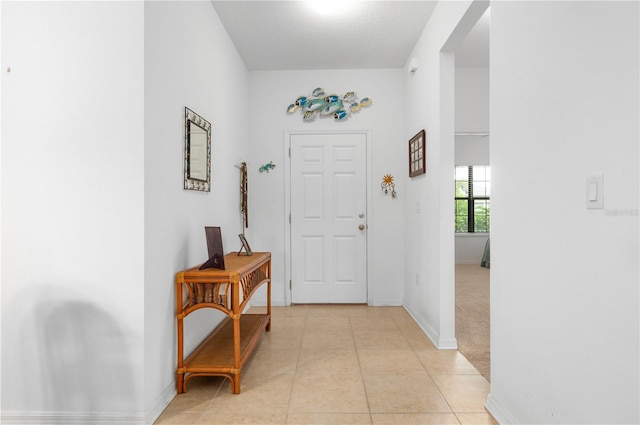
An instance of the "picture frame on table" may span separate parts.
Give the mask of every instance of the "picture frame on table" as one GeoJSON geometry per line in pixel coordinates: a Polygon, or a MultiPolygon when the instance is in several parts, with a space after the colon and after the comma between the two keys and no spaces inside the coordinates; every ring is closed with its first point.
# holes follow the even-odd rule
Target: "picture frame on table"
{"type": "Polygon", "coordinates": [[[225,270],[224,255],[222,240],[221,229],[220,227],[209,226],[205,226],[205,234],[207,246],[207,251],[209,259],[203,264],[200,267],[200,269],[215,268],[225,270]]]}
{"type": "Polygon", "coordinates": [[[240,234],[238,235],[241,241],[242,245],[241,249],[237,252],[239,256],[244,248],[245,251],[247,256],[251,256],[253,253],[249,244],[244,234],[240,234]]]}

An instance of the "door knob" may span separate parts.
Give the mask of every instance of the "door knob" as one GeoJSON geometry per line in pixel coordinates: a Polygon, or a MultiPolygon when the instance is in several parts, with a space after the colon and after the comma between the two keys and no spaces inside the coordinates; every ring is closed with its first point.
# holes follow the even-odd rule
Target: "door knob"
{"type": "Polygon", "coordinates": [[[357,227],[361,230],[361,231],[365,229],[365,225],[361,224],[357,227]]]}
{"type": "Polygon", "coordinates": [[[364,213],[359,213],[358,217],[359,215],[359,218],[364,218],[364,213]]]}

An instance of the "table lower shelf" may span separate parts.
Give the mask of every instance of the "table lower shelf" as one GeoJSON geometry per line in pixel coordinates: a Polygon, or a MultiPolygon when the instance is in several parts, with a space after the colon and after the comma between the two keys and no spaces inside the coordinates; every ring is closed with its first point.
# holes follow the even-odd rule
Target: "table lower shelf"
{"type": "Polygon", "coordinates": [[[270,316],[266,314],[245,314],[240,317],[240,356],[239,367],[236,368],[233,345],[234,339],[233,320],[226,318],[194,351],[185,361],[182,371],[178,370],[178,393],[186,392],[187,382],[191,377],[200,376],[224,376],[230,379],[232,386],[232,390],[234,394],[240,393],[240,375],[243,366],[250,356],[264,331],[269,329],[270,321],[270,316]]]}

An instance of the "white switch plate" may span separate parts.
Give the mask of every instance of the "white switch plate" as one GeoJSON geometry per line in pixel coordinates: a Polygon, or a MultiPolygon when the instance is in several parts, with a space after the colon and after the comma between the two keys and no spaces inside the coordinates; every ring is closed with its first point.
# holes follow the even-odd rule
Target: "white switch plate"
{"type": "Polygon", "coordinates": [[[604,207],[603,200],[604,197],[603,174],[588,176],[586,184],[586,199],[587,209],[601,209],[604,207]]]}

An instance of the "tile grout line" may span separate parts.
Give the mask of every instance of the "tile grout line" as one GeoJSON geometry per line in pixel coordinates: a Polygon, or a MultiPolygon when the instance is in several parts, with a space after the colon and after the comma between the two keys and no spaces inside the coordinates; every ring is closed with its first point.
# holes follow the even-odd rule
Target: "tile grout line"
{"type": "Polygon", "coordinates": [[[371,410],[371,406],[369,400],[369,396],[365,382],[364,374],[362,370],[358,346],[357,347],[355,336],[353,329],[352,317],[348,317],[350,328],[351,333],[351,337],[353,342],[356,354],[356,358],[358,363],[358,367],[360,374],[361,381],[363,388],[367,405],[370,423],[373,424],[373,419],[371,410]]]}
{"type": "MultiPolygon", "coordinates": [[[[449,388],[448,379],[459,375],[464,376],[483,376],[477,371],[474,373],[456,373],[467,369],[457,369],[446,363],[440,365],[439,360],[431,366],[433,370],[432,372],[427,366],[432,364],[428,355],[423,359],[419,354],[434,354],[432,353],[427,353],[432,347],[423,344],[418,335],[413,333],[405,317],[401,317],[395,310],[388,310],[381,316],[377,310],[371,310],[362,315],[360,311],[342,311],[338,309],[334,311],[330,310],[303,310],[299,312],[303,314],[287,317],[279,317],[283,322],[292,321],[298,321],[302,320],[302,326],[296,325],[295,328],[300,329],[301,334],[295,333],[301,337],[294,346],[294,344],[288,345],[293,348],[290,359],[295,361],[292,378],[292,384],[288,389],[282,388],[288,392],[288,396],[284,417],[280,416],[276,423],[289,424],[297,420],[303,422],[304,414],[308,413],[303,409],[298,412],[294,411],[292,404],[295,393],[296,383],[301,376],[300,373],[305,368],[301,368],[302,351],[304,347],[305,335],[313,336],[310,319],[316,317],[323,322],[327,322],[327,318],[336,316],[336,313],[342,313],[346,315],[350,338],[356,356],[357,366],[357,370],[360,374],[360,380],[364,393],[366,405],[366,412],[363,408],[361,419],[365,420],[365,415],[369,418],[367,423],[372,424],[374,423],[370,394],[367,390],[366,378],[372,374],[375,375],[379,372],[388,372],[383,374],[390,375],[384,364],[374,367],[374,363],[368,363],[369,356],[364,354],[370,349],[376,352],[394,350],[400,350],[400,348],[384,348],[378,349],[374,347],[368,341],[362,341],[364,345],[359,347],[356,341],[356,336],[355,328],[358,327],[363,331],[372,330],[370,331],[381,330],[380,326],[386,327],[386,322],[378,324],[374,319],[377,317],[383,317],[390,318],[395,328],[391,332],[399,335],[408,346],[407,352],[413,353],[419,363],[419,368],[410,368],[411,371],[423,371],[434,386],[436,391],[433,395],[438,394],[444,402],[436,412],[429,411],[411,412],[413,411],[400,412],[388,411],[384,409],[376,414],[386,415],[401,414],[416,414],[435,415],[439,414],[446,415],[453,421],[458,424],[462,423],[461,415],[472,415],[468,419],[477,414],[487,414],[486,410],[469,412],[464,411],[456,412],[453,407],[452,402],[456,402],[458,395],[457,391],[452,393],[446,388],[449,388]],[[368,375],[363,367],[368,365],[373,368],[368,375]],[[453,397],[451,401],[446,397],[443,388],[453,397]],[[441,385],[438,385],[435,378],[439,378],[441,385]],[[446,408],[449,411],[442,411],[446,408]],[[364,366],[362,360],[365,360],[364,366]],[[413,345],[410,341],[414,341],[413,345]]],[[[190,411],[192,415],[189,423],[203,425],[210,422],[211,409],[216,403],[216,399],[221,396],[227,380],[226,378],[222,378],[217,384],[217,388],[212,388],[214,394],[204,401],[207,403],[204,411],[194,410],[190,411]]],[[[351,412],[325,411],[320,411],[308,412],[309,415],[325,415],[354,413],[358,412],[351,412]]],[[[331,324],[329,328],[322,330],[333,330],[334,334],[339,322],[331,324]]],[[[279,335],[287,339],[294,335],[286,331],[284,335],[279,335]]],[[[413,374],[408,372],[401,372],[399,369],[398,373],[393,373],[393,375],[398,375],[413,374]]],[[[339,345],[332,349],[339,350],[344,349],[344,345],[339,345]]],[[[464,357],[458,350],[454,350],[460,355],[464,357]]],[[[190,410],[181,410],[187,414],[190,410]]],[[[280,397],[287,397],[282,392],[280,397]]],[[[412,318],[410,318],[411,323],[416,321],[412,318]]],[[[448,355],[444,358],[451,360],[448,355]]],[[[476,382],[474,378],[470,383],[476,382]]],[[[402,343],[398,339],[397,344],[402,343]]],[[[270,420],[276,420],[275,416],[270,420]]],[[[340,314],[339,317],[345,317],[340,314]]],[[[401,369],[403,371],[410,369],[401,369]]],[[[378,420],[382,418],[377,416],[378,420]]],[[[434,348],[437,351],[441,351],[434,348]]],[[[433,359],[439,359],[439,357],[433,359]]]]}
{"type": "MultiPolygon", "coordinates": [[[[442,392],[439,386],[426,366],[423,362],[418,355],[414,346],[407,341],[411,349],[418,359],[419,362],[429,378],[433,383],[438,392],[450,410],[450,412],[445,412],[453,414],[457,422],[460,423],[460,421],[453,408],[445,396],[442,392]]],[[[405,340],[408,340],[406,336],[401,330],[400,332],[405,340]]],[[[393,322],[398,326],[395,317],[393,322]]]]}
{"type": "Polygon", "coordinates": [[[304,324],[302,328],[302,334],[300,340],[299,346],[297,348],[297,357],[291,387],[289,391],[289,396],[287,404],[287,409],[285,415],[285,420],[284,424],[288,424],[291,412],[291,405],[293,397],[293,394],[297,379],[298,375],[298,371],[301,355],[303,342],[307,327],[308,321],[308,315],[306,310],[304,316],[300,316],[304,319],[304,324]]]}

